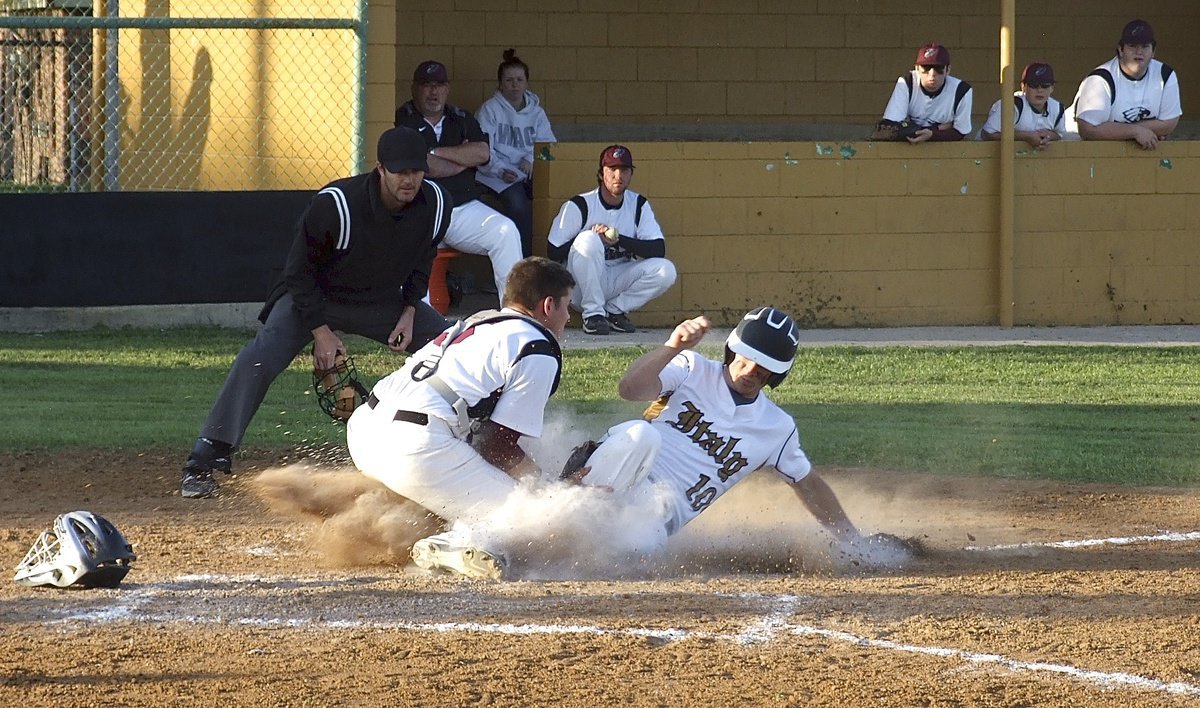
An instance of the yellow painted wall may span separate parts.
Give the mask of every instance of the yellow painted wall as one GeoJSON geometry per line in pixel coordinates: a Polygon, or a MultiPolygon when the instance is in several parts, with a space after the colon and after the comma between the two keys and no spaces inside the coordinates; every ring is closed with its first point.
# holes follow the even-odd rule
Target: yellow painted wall
{"type": "MultiPolygon", "coordinates": [[[[504,48],[514,47],[531,68],[531,87],[540,94],[554,123],[666,123],[873,124],[881,114],[898,75],[912,67],[917,47],[931,40],[952,50],[952,73],[976,86],[975,119],[979,126],[999,94],[998,54],[1000,2],[981,2],[934,5],[901,0],[758,0],[681,0],[659,3],[620,0],[598,3],[575,0],[458,0],[434,5],[398,3],[395,54],[398,99],[407,101],[412,70],[423,59],[437,58],[449,66],[453,83],[451,101],[473,111],[496,90],[495,72],[504,48]]],[[[1123,24],[1138,15],[1152,23],[1160,42],[1157,57],[1174,66],[1183,78],[1185,110],[1189,77],[1200,77],[1200,43],[1193,41],[1200,22],[1200,4],[1191,0],[1062,0],[1054,2],[1017,2],[1016,60],[1018,68],[1032,61],[1048,61],[1056,68],[1058,97],[1069,105],[1079,82],[1091,69],[1112,57],[1123,24]]]]}
{"type": "MultiPolygon", "coordinates": [[[[809,327],[998,324],[998,143],[923,144],[819,143],[631,143],[637,167],[631,188],[648,196],[667,235],[667,253],[681,274],[673,288],[638,314],[638,323],[666,326],[701,311],[728,325],[748,307],[770,302],[791,312],[809,327]]],[[[1060,143],[1044,153],[1018,150],[1014,263],[1015,299],[1014,322],[1019,325],[1068,325],[1200,323],[1200,143],[1169,143],[1148,154],[1124,143],[1060,143]]],[[[604,144],[554,144],[535,165],[535,247],[544,253],[544,235],[563,200],[594,187],[597,158],[604,144]]]]}
{"type": "MultiPolygon", "coordinates": [[[[355,34],[350,30],[124,30],[120,31],[121,153],[121,189],[237,190],[314,188],[350,171],[357,80],[355,34]]],[[[122,15],[146,17],[352,17],[357,10],[354,2],[330,3],[227,1],[170,2],[122,2],[122,15]]],[[[394,76],[385,69],[382,79],[394,84],[394,76]]]]}

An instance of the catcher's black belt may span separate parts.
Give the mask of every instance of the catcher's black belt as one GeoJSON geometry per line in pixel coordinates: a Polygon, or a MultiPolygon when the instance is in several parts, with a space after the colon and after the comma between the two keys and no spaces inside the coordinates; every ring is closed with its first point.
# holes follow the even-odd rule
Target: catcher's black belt
{"type": "MultiPolygon", "coordinates": [[[[396,410],[392,420],[412,423],[424,426],[428,424],[428,415],[424,413],[415,412],[404,410],[396,410]]],[[[372,392],[367,399],[367,404],[372,410],[379,405],[380,401],[372,392]]]]}

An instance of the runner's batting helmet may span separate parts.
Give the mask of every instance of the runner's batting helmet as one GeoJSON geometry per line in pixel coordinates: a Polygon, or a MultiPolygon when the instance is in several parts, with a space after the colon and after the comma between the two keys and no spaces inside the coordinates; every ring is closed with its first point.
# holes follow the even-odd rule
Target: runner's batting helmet
{"type": "Polygon", "coordinates": [[[795,322],[787,313],[772,307],[759,307],[747,313],[727,339],[725,351],[725,365],[729,364],[737,353],[773,373],[766,382],[772,387],[778,386],[785,378],[793,363],[799,340],[799,330],[795,322]]]}
{"type": "Polygon", "coordinates": [[[67,587],[76,585],[87,588],[97,587],[116,588],[130,569],[130,562],[136,559],[131,545],[113,524],[99,515],[88,511],[75,511],[58,516],[50,529],[43,531],[17,568],[14,580],[21,585],[67,587]]]}

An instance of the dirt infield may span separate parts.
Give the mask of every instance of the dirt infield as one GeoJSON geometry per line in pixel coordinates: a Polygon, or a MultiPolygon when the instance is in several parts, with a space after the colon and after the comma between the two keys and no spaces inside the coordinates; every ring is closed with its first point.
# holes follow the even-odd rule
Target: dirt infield
{"type": "MultiPolygon", "coordinates": [[[[826,470],[827,477],[862,527],[921,537],[930,552],[904,569],[866,570],[839,561],[805,515],[765,474],[740,486],[682,534],[670,560],[652,564],[638,577],[492,583],[432,576],[401,566],[406,540],[423,531],[419,522],[356,526],[330,524],[349,517],[317,492],[285,513],[264,482],[290,461],[260,456],[245,460],[218,500],[185,500],[178,497],[177,458],[145,454],[0,454],[4,482],[0,555],[11,569],[57,513],[84,508],[103,514],[126,532],[140,556],[119,590],[55,590],[0,583],[0,705],[487,705],[997,705],[1150,706],[1200,704],[1200,519],[1200,490],[1138,490],[996,480],[945,479],[868,470],[826,470]]],[[[357,487],[356,476],[289,467],[292,482],[309,475],[359,505],[376,493],[357,487]]]]}

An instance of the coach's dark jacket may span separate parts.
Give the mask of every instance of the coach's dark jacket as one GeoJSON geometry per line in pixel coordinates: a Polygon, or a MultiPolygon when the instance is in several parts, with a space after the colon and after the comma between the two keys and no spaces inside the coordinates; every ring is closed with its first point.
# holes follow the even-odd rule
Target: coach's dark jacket
{"type": "MultiPolygon", "coordinates": [[[[437,137],[432,127],[410,100],[398,108],[395,115],[395,126],[408,126],[422,134],[429,150],[440,146],[457,146],[469,141],[488,143],[489,139],[471,112],[445,103],[441,139],[437,137]]],[[[484,187],[476,181],[476,168],[470,167],[455,175],[435,180],[449,191],[455,205],[461,205],[478,198],[482,195],[484,187]]]]}

